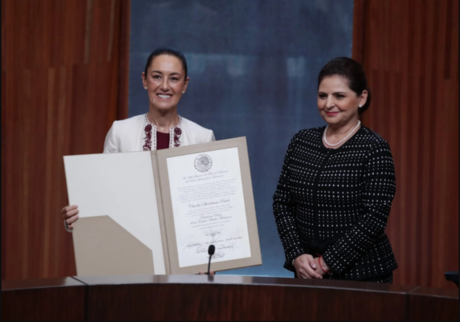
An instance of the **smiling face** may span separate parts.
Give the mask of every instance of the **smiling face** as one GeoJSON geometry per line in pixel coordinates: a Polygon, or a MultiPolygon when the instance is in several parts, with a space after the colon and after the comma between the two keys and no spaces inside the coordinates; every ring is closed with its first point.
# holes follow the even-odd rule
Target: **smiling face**
{"type": "Polygon", "coordinates": [[[147,91],[149,96],[150,108],[161,110],[169,110],[177,107],[178,104],[183,93],[186,91],[189,79],[188,76],[185,80],[185,73],[181,61],[176,57],[172,55],[160,55],[155,57],[154,57],[147,71],[147,76],[143,71],[142,76],[143,84],[147,91]]]}
{"type": "Polygon", "coordinates": [[[318,89],[317,103],[320,113],[323,118],[330,126],[339,127],[346,126],[350,124],[356,124],[358,120],[358,105],[363,106],[366,102],[368,93],[365,89],[360,95],[358,95],[348,87],[348,80],[338,75],[333,75],[324,78],[321,82],[318,89]]]}

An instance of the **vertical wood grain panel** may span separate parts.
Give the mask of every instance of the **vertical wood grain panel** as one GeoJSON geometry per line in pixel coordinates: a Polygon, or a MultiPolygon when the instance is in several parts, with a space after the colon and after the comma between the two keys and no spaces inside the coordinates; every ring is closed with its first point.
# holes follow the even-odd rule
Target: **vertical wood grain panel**
{"type": "MultiPolygon", "coordinates": [[[[117,15],[120,21],[119,30],[120,37],[115,37],[115,42],[113,46],[118,49],[113,51],[116,56],[113,58],[120,61],[120,74],[127,76],[114,78],[112,79],[118,82],[118,92],[113,92],[110,97],[114,97],[117,93],[117,105],[126,106],[126,108],[118,109],[118,115],[112,115],[120,119],[124,119],[128,117],[128,96],[129,76],[128,78],[129,70],[129,59],[130,37],[129,30],[131,13],[130,8],[131,8],[130,1],[122,1],[120,6],[117,9],[117,15]]],[[[116,86],[112,86],[113,89],[116,86]]]]}
{"type": "Polygon", "coordinates": [[[355,1],[355,17],[361,19],[362,28],[353,32],[353,48],[361,48],[353,52],[353,56],[363,64],[367,74],[370,88],[374,95],[371,107],[362,117],[364,124],[383,136],[390,144],[395,162],[397,181],[397,194],[393,203],[387,229],[399,266],[395,273],[395,283],[420,285],[434,287],[455,287],[453,283],[445,281],[443,272],[458,269],[458,1],[450,0],[408,0],[404,1],[392,0],[383,1],[371,0],[367,1],[355,1]]]}
{"type": "MultiPolygon", "coordinates": [[[[1,102],[2,106],[6,106],[7,96],[6,75],[2,68],[1,78],[1,89],[2,93],[1,98],[1,102]]],[[[5,236],[7,231],[10,229],[9,222],[7,219],[7,216],[3,215],[1,217],[1,232],[2,236],[5,236]]],[[[9,116],[6,108],[1,108],[1,123],[2,129],[6,127],[6,120],[9,116]]],[[[1,180],[2,188],[7,187],[11,182],[11,178],[3,173],[1,180]]],[[[8,240],[2,238],[2,244],[1,248],[2,254],[6,254],[8,247],[8,240]]],[[[1,141],[2,149],[9,150],[8,142],[6,136],[2,135],[1,141]]],[[[2,198],[6,199],[11,198],[11,189],[2,189],[2,198]],[[8,190],[4,192],[3,190],[8,190]]],[[[3,41],[5,37],[5,33],[3,32],[4,22],[4,9],[2,5],[2,48],[5,48],[3,41]]],[[[6,263],[5,265],[2,257],[2,271],[1,275],[3,281],[6,275],[5,273],[6,263]]],[[[6,156],[2,152],[2,162],[10,162],[11,158],[6,156]]],[[[2,214],[6,214],[6,203],[2,201],[1,206],[2,214]]],[[[3,69],[4,63],[4,57],[2,54],[2,67],[3,69]]]]}
{"type": "Polygon", "coordinates": [[[363,62],[363,52],[364,38],[365,34],[363,31],[365,20],[365,16],[364,15],[366,11],[366,0],[355,0],[354,3],[353,26],[353,35],[352,54],[353,58],[361,63],[363,62]]]}
{"type": "Polygon", "coordinates": [[[114,0],[83,1],[77,0],[2,0],[2,233],[2,280],[67,276],[75,274],[75,266],[71,234],[65,231],[60,215],[60,209],[68,203],[63,162],[63,155],[101,152],[106,133],[118,115],[127,115],[127,89],[119,87],[128,77],[127,65],[128,55],[119,55],[129,49],[120,47],[128,42],[120,37],[129,37],[127,18],[122,16],[130,12],[122,9],[130,6],[130,1],[114,0]]]}

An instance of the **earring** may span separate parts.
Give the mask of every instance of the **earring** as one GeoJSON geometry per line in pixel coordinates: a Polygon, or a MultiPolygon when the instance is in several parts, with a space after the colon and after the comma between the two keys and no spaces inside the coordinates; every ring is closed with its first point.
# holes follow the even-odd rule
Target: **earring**
{"type": "Polygon", "coordinates": [[[186,91],[182,91],[183,95],[185,92],[186,91]]]}
{"type": "Polygon", "coordinates": [[[360,108],[363,106],[361,105],[357,106],[360,108]]]}

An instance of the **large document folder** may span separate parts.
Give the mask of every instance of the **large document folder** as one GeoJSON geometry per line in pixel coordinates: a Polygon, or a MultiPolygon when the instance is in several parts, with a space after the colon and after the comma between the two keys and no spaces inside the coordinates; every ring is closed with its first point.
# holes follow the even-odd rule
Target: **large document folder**
{"type": "Polygon", "coordinates": [[[74,225],[73,238],[77,271],[77,275],[168,274],[189,274],[207,270],[209,244],[215,245],[216,250],[212,260],[212,269],[218,271],[258,265],[262,264],[246,140],[244,137],[156,151],[68,156],[64,157],[69,203],[79,205],[80,219],[74,225]]]}

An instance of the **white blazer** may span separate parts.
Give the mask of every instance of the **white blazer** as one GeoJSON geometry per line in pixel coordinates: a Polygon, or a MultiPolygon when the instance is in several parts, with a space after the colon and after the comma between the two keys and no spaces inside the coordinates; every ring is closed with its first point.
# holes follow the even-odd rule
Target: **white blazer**
{"type": "MultiPolygon", "coordinates": [[[[143,151],[144,140],[145,134],[144,129],[146,125],[145,114],[118,121],[114,121],[114,122],[106,137],[104,145],[104,153],[131,152],[143,151]]],[[[182,133],[180,137],[181,146],[190,145],[215,141],[215,139],[213,131],[202,127],[195,123],[182,117],[181,126],[182,133]]],[[[69,232],[73,231],[69,229],[65,219],[64,223],[65,229],[69,232]]],[[[172,131],[171,129],[170,136],[172,131]]]]}
{"type": "MultiPolygon", "coordinates": [[[[114,122],[106,137],[104,145],[104,153],[128,152],[143,151],[143,146],[145,143],[145,133],[144,129],[147,124],[145,120],[145,114],[143,114],[123,120],[114,122]]],[[[180,137],[181,146],[190,145],[215,141],[215,139],[213,131],[205,128],[193,122],[182,117],[181,126],[182,133],[180,137]]],[[[155,128],[151,130],[155,132],[155,128]]]]}

